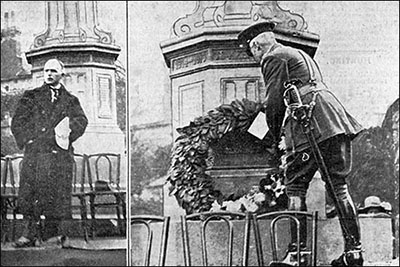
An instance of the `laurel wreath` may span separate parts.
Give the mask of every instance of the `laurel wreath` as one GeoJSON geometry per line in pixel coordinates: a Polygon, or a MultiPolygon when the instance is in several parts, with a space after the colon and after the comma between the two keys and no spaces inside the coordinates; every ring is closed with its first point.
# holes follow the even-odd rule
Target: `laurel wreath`
{"type": "Polygon", "coordinates": [[[245,99],[240,100],[235,100],[229,104],[224,104],[210,111],[204,116],[198,117],[191,121],[188,126],[176,129],[180,136],[175,141],[171,155],[171,163],[167,178],[170,185],[169,192],[170,196],[175,196],[180,206],[189,214],[206,211],[210,210],[214,201],[220,197],[219,191],[215,189],[211,177],[206,173],[206,169],[212,165],[212,151],[210,147],[210,143],[220,139],[229,132],[234,131],[246,132],[262,107],[260,103],[245,99]]]}

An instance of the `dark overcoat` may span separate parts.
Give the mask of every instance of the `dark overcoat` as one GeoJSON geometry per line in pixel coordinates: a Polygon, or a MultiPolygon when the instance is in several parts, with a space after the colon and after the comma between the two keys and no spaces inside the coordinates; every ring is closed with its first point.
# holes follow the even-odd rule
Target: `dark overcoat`
{"type": "Polygon", "coordinates": [[[51,89],[45,84],[35,89],[25,91],[17,106],[11,125],[11,129],[19,148],[24,150],[24,158],[21,171],[18,205],[22,214],[27,215],[41,214],[55,218],[71,218],[71,203],[73,160],[73,150],[72,143],[80,137],[85,131],[88,121],[78,99],[70,93],[61,85],[59,98],[51,103],[51,89]],[[69,125],[71,130],[69,138],[70,143],[67,151],[58,146],[55,140],[55,126],[66,117],[69,117],[69,125]]]}
{"type": "Polygon", "coordinates": [[[300,124],[291,117],[286,115],[286,108],[283,95],[285,90],[284,83],[289,80],[294,79],[300,79],[302,83],[299,90],[303,103],[308,104],[312,101],[314,93],[316,102],[312,116],[312,126],[314,134],[318,142],[321,142],[339,134],[345,134],[353,138],[364,128],[349,114],[340,102],[326,86],[323,82],[321,73],[315,61],[305,53],[297,49],[279,44],[275,44],[268,53],[264,55],[261,61],[261,66],[266,89],[266,95],[264,100],[264,104],[266,113],[267,124],[276,143],[280,142],[282,134],[285,136],[285,142],[287,153],[301,151],[309,147],[306,137],[301,128],[300,124]],[[314,79],[314,84],[309,81],[314,79]]]}

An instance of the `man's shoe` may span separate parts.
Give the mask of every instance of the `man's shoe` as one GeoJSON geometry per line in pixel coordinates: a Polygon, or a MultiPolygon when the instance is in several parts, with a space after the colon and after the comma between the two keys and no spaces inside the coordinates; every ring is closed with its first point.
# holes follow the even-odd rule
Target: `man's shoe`
{"type": "Polygon", "coordinates": [[[360,250],[354,250],[352,251],[344,252],[339,258],[332,261],[331,264],[333,266],[363,266],[363,262],[362,251],[360,250]]]}
{"type": "Polygon", "coordinates": [[[35,239],[31,240],[23,236],[19,238],[13,245],[14,248],[22,248],[31,247],[35,247],[35,239]]]}
{"type": "Polygon", "coordinates": [[[45,241],[45,245],[48,246],[55,246],[68,247],[69,245],[69,240],[67,236],[63,235],[58,235],[60,236],[56,236],[49,238],[45,241]]]}
{"type": "Polygon", "coordinates": [[[60,243],[62,248],[70,248],[71,246],[70,241],[68,237],[64,235],[62,235],[60,239],[60,243]]]}

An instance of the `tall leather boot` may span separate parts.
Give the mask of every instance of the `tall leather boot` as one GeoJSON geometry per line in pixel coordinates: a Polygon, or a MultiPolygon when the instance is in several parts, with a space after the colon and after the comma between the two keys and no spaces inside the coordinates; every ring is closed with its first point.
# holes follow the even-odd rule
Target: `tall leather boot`
{"type": "Polygon", "coordinates": [[[360,228],[359,224],[358,215],[355,206],[349,193],[347,185],[343,185],[339,186],[336,186],[335,189],[339,204],[343,212],[343,221],[341,224],[342,231],[343,233],[345,246],[344,253],[336,259],[331,262],[331,266],[363,266],[363,260],[361,243],[360,238],[360,228]]]}
{"type": "MultiPolygon", "coordinates": [[[[298,242],[297,231],[297,224],[292,219],[290,222],[291,241],[286,252],[285,258],[284,258],[283,262],[289,265],[298,266],[297,259],[297,253],[296,255],[298,244],[300,244],[300,251],[304,251],[306,249],[307,233],[307,218],[304,216],[297,217],[300,223],[299,230],[300,242],[298,242]]],[[[305,197],[297,196],[289,196],[289,202],[288,209],[291,211],[307,211],[306,201],[305,197]]],[[[302,255],[300,258],[300,266],[307,266],[308,262],[307,257],[302,255]]]]}

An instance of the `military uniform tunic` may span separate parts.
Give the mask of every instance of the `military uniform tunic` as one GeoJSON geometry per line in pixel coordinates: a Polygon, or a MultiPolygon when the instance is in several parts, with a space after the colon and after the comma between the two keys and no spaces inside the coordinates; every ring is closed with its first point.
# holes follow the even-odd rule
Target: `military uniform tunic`
{"type": "Polygon", "coordinates": [[[276,143],[280,141],[282,133],[285,137],[286,149],[289,153],[292,151],[301,151],[309,147],[306,136],[303,133],[300,124],[292,118],[288,116],[284,121],[286,108],[283,97],[285,89],[284,84],[287,80],[300,79],[303,85],[299,90],[303,103],[309,104],[313,97],[313,92],[317,92],[316,101],[312,118],[312,125],[315,137],[319,143],[339,134],[344,134],[354,138],[363,128],[345,109],[336,97],[327,88],[322,80],[322,76],[316,63],[304,53],[296,49],[279,44],[275,44],[270,51],[263,56],[261,63],[266,89],[266,94],[264,102],[266,109],[267,124],[270,129],[276,143]],[[310,83],[311,77],[314,81],[315,85],[310,83]]]}

